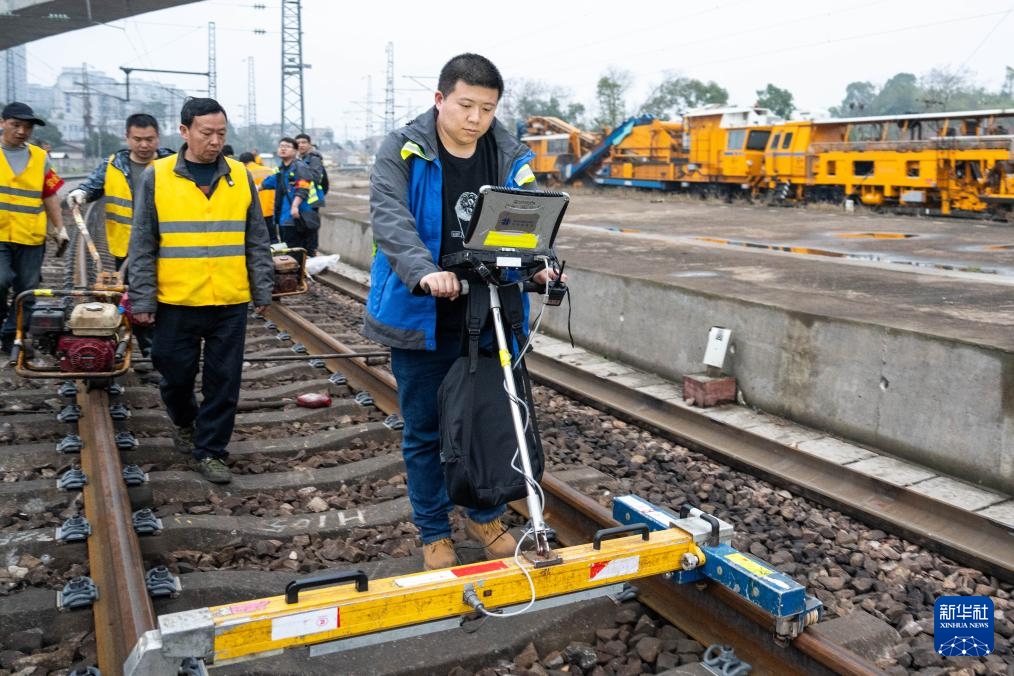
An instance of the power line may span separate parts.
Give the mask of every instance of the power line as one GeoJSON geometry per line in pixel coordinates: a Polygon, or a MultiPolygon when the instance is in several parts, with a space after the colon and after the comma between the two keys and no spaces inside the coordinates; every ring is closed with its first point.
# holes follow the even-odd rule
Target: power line
{"type": "Polygon", "coordinates": [[[961,68],[964,68],[980,49],[989,39],[993,34],[1008,17],[1014,9],[1013,5],[984,37],[972,51],[962,64],[961,68]]]}

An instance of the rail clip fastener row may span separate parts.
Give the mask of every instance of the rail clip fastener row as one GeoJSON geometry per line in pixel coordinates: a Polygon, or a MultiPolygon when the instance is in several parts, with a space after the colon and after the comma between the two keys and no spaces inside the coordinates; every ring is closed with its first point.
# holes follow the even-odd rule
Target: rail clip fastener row
{"type": "Polygon", "coordinates": [[[702,662],[705,668],[709,671],[720,676],[745,676],[751,672],[752,665],[740,659],[732,648],[726,645],[718,644],[713,644],[705,651],[702,662]]]}
{"type": "Polygon", "coordinates": [[[364,390],[360,390],[355,396],[355,401],[363,406],[370,406],[374,404],[374,400],[371,394],[364,390]]]}
{"type": "Polygon", "coordinates": [[[274,322],[265,318],[264,319],[264,327],[268,330],[274,330],[278,327],[277,326],[274,322]]]}
{"type": "Polygon", "coordinates": [[[92,528],[87,518],[81,514],[77,514],[66,519],[61,526],[56,528],[56,539],[61,543],[81,542],[86,541],[92,533],[92,528]]]}
{"type": "Polygon", "coordinates": [[[394,413],[386,417],[383,424],[390,429],[396,431],[404,429],[404,421],[398,414],[394,413]]]}
{"type": "Polygon", "coordinates": [[[123,403],[118,402],[110,405],[109,410],[110,416],[113,421],[124,421],[130,418],[131,414],[130,409],[123,403]]]}
{"type": "Polygon", "coordinates": [[[64,381],[57,390],[59,396],[67,398],[74,398],[78,393],[78,388],[75,382],[71,381],[64,381]]]}
{"type": "Polygon", "coordinates": [[[83,441],[78,434],[68,434],[59,441],[56,445],[56,451],[63,454],[76,454],[81,452],[83,448],[83,441]]]}
{"type": "Polygon", "coordinates": [[[68,491],[81,490],[88,482],[86,474],[79,468],[73,468],[64,472],[57,480],[57,488],[62,491],[68,491]]]}
{"type": "Polygon", "coordinates": [[[328,379],[330,383],[337,386],[341,386],[346,385],[348,381],[347,377],[343,374],[339,372],[335,372],[328,379]]]}
{"type": "Polygon", "coordinates": [[[99,597],[99,591],[93,580],[87,576],[79,576],[73,578],[66,583],[62,590],[57,592],[57,606],[59,611],[65,611],[91,607],[99,597]]]}
{"type": "Polygon", "coordinates": [[[162,532],[164,526],[162,522],[150,508],[143,508],[136,511],[132,514],[132,524],[137,535],[156,535],[162,532]]]}
{"type": "Polygon", "coordinates": [[[307,354],[308,350],[307,350],[306,346],[301,343],[296,343],[291,346],[291,351],[297,354],[307,354]]]}
{"type": "Polygon", "coordinates": [[[276,334],[276,339],[282,342],[288,341],[292,340],[290,334],[284,331],[281,331],[276,334]]]}
{"type": "Polygon", "coordinates": [[[174,598],[178,597],[182,589],[180,581],[178,577],[173,575],[171,571],[165,566],[156,566],[145,573],[145,582],[149,595],[154,598],[174,598]]]}
{"type": "Polygon", "coordinates": [[[77,404],[68,404],[57,414],[57,420],[62,423],[66,423],[77,422],[81,417],[81,407],[77,404]]]}
{"type": "Polygon", "coordinates": [[[179,668],[178,676],[208,676],[209,673],[203,661],[192,657],[188,657],[183,660],[179,668]]]}
{"type": "Polygon", "coordinates": [[[312,368],[319,369],[326,369],[326,364],[324,360],[317,358],[313,358],[308,361],[308,365],[312,368]]]}
{"type": "Polygon", "coordinates": [[[70,672],[68,676],[101,676],[101,671],[97,667],[93,666],[84,667],[78,668],[70,672]]]}
{"type": "Polygon", "coordinates": [[[116,433],[115,438],[115,444],[118,450],[123,451],[133,450],[139,446],[139,441],[130,431],[121,431],[116,433]]]}
{"type": "Polygon", "coordinates": [[[148,481],[148,475],[137,465],[132,464],[124,467],[122,471],[122,475],[125,482],[128,487],[134,487],[142,485],[148,481]]]}
{"type": "Polygon", "coordinates": [[[125,389],[122,384],[112,383],[106,388],[109,396],[119,396],[124,393],[125,389]]]}

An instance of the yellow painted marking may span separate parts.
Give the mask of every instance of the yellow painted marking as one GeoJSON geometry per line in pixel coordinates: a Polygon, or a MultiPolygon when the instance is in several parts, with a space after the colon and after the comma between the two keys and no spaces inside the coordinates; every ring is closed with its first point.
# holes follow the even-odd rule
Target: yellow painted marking
{"type": "Polygon", "coordinates": [[[758,576],[765,576],[773,573],[774,571],[765,567],[753,560],[740,553],[733,553],[725,556],[726,559],[735,563],[741,567],[758,576]]]}
{"type": "Polygon", "coordinates": [[[37,289],[33,292],[35,296],[52,296],[54,292],[50,289],[37,289]]]}
{"type": "Polygon", "coordinates": [[[537,247],[538,243],[538,237],[533,233],[516,233],[516,234],[492,231],[487,234],[484,242],[484,246],[505,247],[527,249],[533,249],[537,247]]]}
{"type": "Polygon", "coordinates": [[[499,353],[501,367],[510,365],[511,361],[511,356],[509,352],[505,350],[500,350],[499,353]]]}

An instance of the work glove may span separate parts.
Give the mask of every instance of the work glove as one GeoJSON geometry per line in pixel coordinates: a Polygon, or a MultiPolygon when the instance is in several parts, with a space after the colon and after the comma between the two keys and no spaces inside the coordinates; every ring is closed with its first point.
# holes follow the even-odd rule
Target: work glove
{"type": "Polygon", "coordinates": [[[62,257],[70,241],[69,234],[64,226],[56,227],[50,223],[48,229],[47,238],[56,244],[56,250],[55,255],[57,258],[62,257]]]}
{"type": "Polygon", "coordinates": [[[76,189],[70,192],[67,197],[66,200],[68,207],[75,207],[73,206],[81,207],[87,202],[87,194],[84,190],[76,189]]]}

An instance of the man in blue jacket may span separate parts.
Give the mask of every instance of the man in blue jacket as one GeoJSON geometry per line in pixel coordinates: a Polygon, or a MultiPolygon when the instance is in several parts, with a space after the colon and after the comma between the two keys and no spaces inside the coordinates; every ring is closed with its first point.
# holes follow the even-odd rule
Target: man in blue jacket
{"type": "Polygon", "coordinates": [[[313,207],[320,200],[311,169],[307,164],[298,158],[298,147],[296,139],[285,137],[279,141],[277,152],[280,163],[275,173],[265,178],[259,190],[275,190],[274,221],[278,228],[280,239],[290,247],[309,249],[311,229],[319,228],[319,214],[313,207]]]}
{"type": "MultiPolygon", "coordinates": [[[[377,250],[372,269],[364,332],[368,338],[391,347],[391,367],[398,384],[400,409],[404,420],[403,451],[414,518],[420,532],[426,569],[444,568],[457,564],[448,516],[453,508],[445,489],[439,455],[438,387],[458,355],[465,308],[456,274],[439,268],[440,257],[463,249],[463,231],[469,221],[479,188],[487,184],[517,188],[534,186],[535,177],[528,163],[534,154],[494,119],[504,80],[493,63],[478,54],[462,54],[451,59],[440,72],[434,108],[387,136],[379,149],[371,176],[371,221],[377,250]]],[[[488,559],[512,556],[517,542],[500,521],[503,505],[493,509],[469,511],[465,534],[483,546],[488,559]]],[[[548,272],[543,270],[533,281],[545,283],[548,272]]]]}

